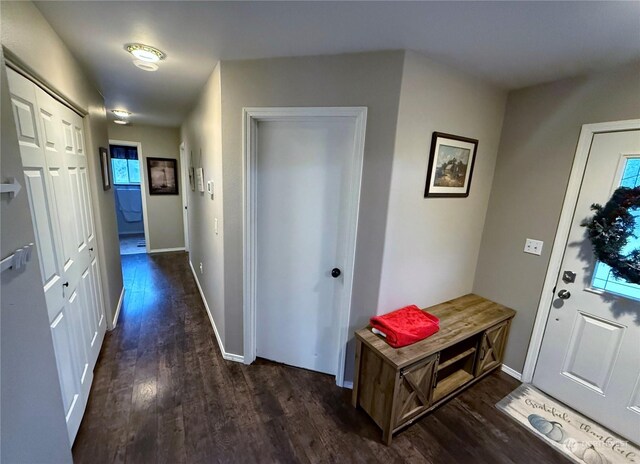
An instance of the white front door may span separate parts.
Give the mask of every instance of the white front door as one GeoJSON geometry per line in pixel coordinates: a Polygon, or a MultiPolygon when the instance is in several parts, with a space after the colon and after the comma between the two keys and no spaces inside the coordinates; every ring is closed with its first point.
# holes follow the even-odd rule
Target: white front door
{"type": "Polygon", "coordinates": [[[8,77],[26,185],[36,236],[36,246],[40,260],[41,270],[70,440],[72,443],[79,426],[89,394],[95,364],[106,328],[97,257],[95,250],[95,234],[91,209],[82,118],[50,96],[26,78],[9,69],[8,77]]]}
{"type": "Polygon", "coordinates": [[[345,268],[345,229],[349,214],[347,202],[349,194],[355,135],[354,118],[324,117],[312,119],[258,122],[256,135],[257,151],[256,175],[257,179],[256,300],[256,354],[261,357],[294,366],[336,375],[338,365],[339,299],[344,283],[342,272],[345,268]]]}
{"type": "MultiPolygon", "coordinates": [[[[593,216],[590,206],[595,203],[604,205],[619,186],[634,187],[640,185],[640,131],[597,133],[593,139],[572,224],[556,286],[556,298],[551,307],[533,380],[534,385],[594,420],[636,443],[640,443],[640,286],[617,280],[611,276],[607,266],[595,261],[582,221],[593,216]],[[564,272],[575,273],[575,281],[571,283],[572,277],[564,272]]],[[[636,217],[636,231],[640,237],[640,210],[636,217]]],[[[640,245],[640,239],[627,245],[636,248],[640,245]]]]}

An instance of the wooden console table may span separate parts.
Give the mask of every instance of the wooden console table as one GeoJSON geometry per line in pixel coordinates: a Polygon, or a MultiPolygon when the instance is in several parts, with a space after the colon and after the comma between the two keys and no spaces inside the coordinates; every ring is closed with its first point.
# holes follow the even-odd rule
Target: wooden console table
{"type": "Polygon", "coordinates": [[[511,321],[516,311],[473,294],[469,294],[459,298],[424,309],[440,319],[440,331],[430,337],[414,344],[397,349],[388,345],[384,338],[371,332],[370,327],[356,331],[356,364],[352,403],[354,407],[362,407],[383,431],[383,441],[389,445],[395,432],[411,424],[416,420],[499,367],[501,363],[511,321]]]}

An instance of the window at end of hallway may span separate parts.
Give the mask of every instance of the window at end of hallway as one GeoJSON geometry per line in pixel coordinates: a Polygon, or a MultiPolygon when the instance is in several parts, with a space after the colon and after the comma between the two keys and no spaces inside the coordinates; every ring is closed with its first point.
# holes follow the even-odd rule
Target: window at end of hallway
{"type": "Polygon", "coordinates": [[[110,149],[113,179],[114,185],[140,185],[140,169],[137,151],[136,147],[110,145],[110,149]]]}

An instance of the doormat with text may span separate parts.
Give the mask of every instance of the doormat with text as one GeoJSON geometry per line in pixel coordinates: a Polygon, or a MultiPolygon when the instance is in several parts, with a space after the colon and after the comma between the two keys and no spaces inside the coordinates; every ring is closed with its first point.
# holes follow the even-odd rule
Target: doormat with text
{"type": "Polygon", "coordinates": [[[640,449],[627,440],[611,432],[597,423],[585,417],[527,384],[523,384],[495,405],[496,407],[525,427],[540,438],[575,462],[581,464],[627,464],[640,463],[640,449]]]}

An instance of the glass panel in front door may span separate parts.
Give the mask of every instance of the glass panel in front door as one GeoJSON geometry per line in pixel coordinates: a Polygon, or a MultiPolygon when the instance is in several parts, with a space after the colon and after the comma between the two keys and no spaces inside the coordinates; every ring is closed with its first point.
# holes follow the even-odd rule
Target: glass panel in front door
{"type": "MultiPolygon", "coordinates": [[[[618,279],[613,276],[609,266],[598,261],[595,266],[592,283],[592,288],[619,295],[640,301],[640,285],[630,283],[623,279],[618,279]]],[[[634,188],[640,185],[640,156],[635,155],[626,157],[619,186],[634,188]]],[[[635,228],[635,238],[630,239],[623,251],[628,253],[632,250],[640,248],[640,209],[636,209],[631,213],[636,217],[635,228]]]]}

